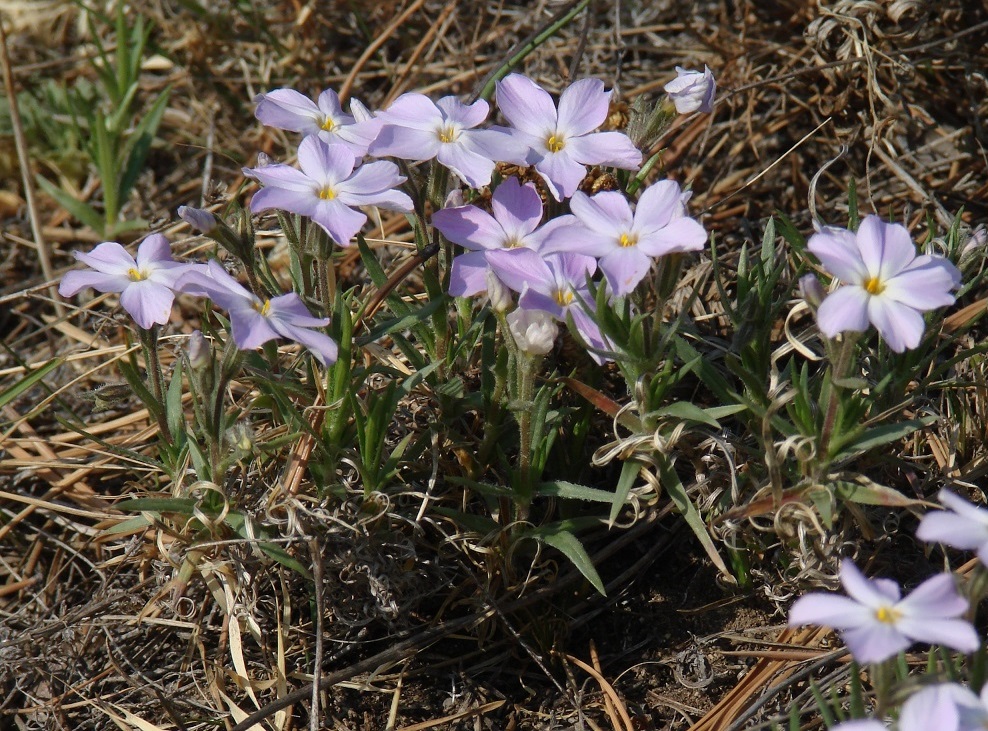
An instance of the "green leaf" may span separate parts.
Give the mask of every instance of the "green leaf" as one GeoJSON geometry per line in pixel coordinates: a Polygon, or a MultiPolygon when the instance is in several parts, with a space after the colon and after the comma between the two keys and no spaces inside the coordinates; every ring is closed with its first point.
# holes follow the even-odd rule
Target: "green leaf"
{"type": "Polygon", "coordinates": [[[113,535],[123,533],[129,533],[138,529],[149,527],[152,523],[144,516],[137,516],[122,521],[108,528],[101,531],[101,535],[113,535]]]}
{"type": "Polygon", "coordinates": [[[895,489],[874,482],[860,475],[855,481],[839,480],[833,484],[833,490],[835,495],[842,500],[861,504],[891,507],[908,507],[924,505],[924,501],[910,498],[895,489]]]}
{"type": "Polygon", "coordinates": [[[654,412],[654,416],[664,416],[676,418],[686,421],[692,421],[706,424],[715,428],[720,428],[720,423],[705,410],[691,403],[680,401],[661,408],[654,412]]]}
{"type": "Polygon", "coordinates": [[[613,526],[621,509],[627,501],[627,497],[637,478],[640,473],[642,463],[635,460],[628,460],[623,463],[621,473],[614,493],[611,497],[611,508],[608,519],[609,526],[613,526]]]}
{"type": "Polygon", "coordinates": [[[63,363],[65,359],[57,357],[28,372],[24,377],[14,384],[0,392],[0,408],[8,404],[39,382],[52,371],[63,363]]]}
{"type": "Polygon", "coordinates": [[[156,497],[134,498],[116,503],[115,507],[120,510],[140,512],[165,513],[174,513],[186,515],[193,515],[200,501],[190,498],[156,497]]]}
{"type": "Polygon", "coordinates": [[[36,180],[39,186],[75,218],[88,227],[99,233],[103,233],[104,223],[102,216],[92,207],[75,198],[40,175],[36,175],[36,180]]]}
{"type": "Polygon", "coordinates": [[[916,431],[937,421],[937,416],[929,415],[920,418],[889,424],[884,424],[865,429],[861,432],[854,434],[845,442],[839,443],[839,451],[834,459],[845,458],[866,452],[873,449],[897,442],[916,431]]]}
{"type": "Polygon", "coordinates": [[[525,535],[540,541],[555,548],[565,555],[602,596],[606,596],[606,592],[601,579],[584,547],[574,534],[556,524],[551,524],[536,528],[525,535]]]}
{"type": "Polygon", "coordinates": [[[183,384],[182,359],[176,359],[176,363],[166,396],[166,419],[170,435],[175,443],[182,443],[186,425],[182,406],[183,384]]]}
{"type": "MultiPolygon", "coordinates": [[[[170,93],[170,88],[166,88],[161,94],[138,124],[124,146],[122,152],[126,165],[120,178],[117,182],[117,200],[126,201],[130,191],[134,186],[138,177],[143,170],[146,159],[165,112],[170,93]]],[[[103,180],[104,185],[113,184],[112,182],[103,180]]]]}
{"type": "Polygon", "coordinates": [[[614,499],[614,494],[608,491],[594,488],[566,481],[542,482],[536,486],[535,493],[539,495],[611,504],[614,499]]]}

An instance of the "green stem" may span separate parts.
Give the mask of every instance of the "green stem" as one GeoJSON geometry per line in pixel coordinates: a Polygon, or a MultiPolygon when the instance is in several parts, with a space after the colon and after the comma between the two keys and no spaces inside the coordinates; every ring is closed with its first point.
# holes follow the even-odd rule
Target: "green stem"
{"type": "Polygon", "coordinates": [[[169,445],[172,441],[168,426],[166,410],[164,380],[157,348],[158,333],[159,327],[155,324],[148,330],[138,327],[138,330],[145,359],[148,386],[155,402],[153,411],[162,437],[169,445]]]}
{"type": "Polygon", "coordinates": [[[830,459],[829,450],[839,408],[842,388],[839,383],[846,375],[855,349],[855,345],[858,337],[858,333],[843,333],[843,339],[838,349],[836,361],[832,365],[829,377],[829,385],[830,389],[828,401],[820,436],[817,445],[817,468],[815,477],[818,481],[823,477],[823,473],[829,466],[830,459]]]}

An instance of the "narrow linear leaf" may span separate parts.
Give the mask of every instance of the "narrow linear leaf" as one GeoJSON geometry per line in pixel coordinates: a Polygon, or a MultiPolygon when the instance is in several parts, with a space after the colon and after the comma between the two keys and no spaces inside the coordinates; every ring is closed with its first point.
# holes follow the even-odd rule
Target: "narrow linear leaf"
{"type": "Polygon", "coordinates": [[[561,528],[557,525],[547,525],[535,529],[528,534],[531,537],[555,548],[565,555],[602,596],[606,596],[606,592],[601,579],[592,562],[591,558],[582,544],[572,532],[561,528]]]}

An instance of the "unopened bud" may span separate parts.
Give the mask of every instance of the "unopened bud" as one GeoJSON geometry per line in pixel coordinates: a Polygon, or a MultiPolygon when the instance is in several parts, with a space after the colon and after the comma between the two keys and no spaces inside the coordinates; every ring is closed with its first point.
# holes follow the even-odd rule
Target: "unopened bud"
{"type": "Polygon", "coordinates": [[[712,73],[706,65],[703,72],[685,69],[676,66],[677,78],[666,84],[664,88],[680,114],[689,114],[697,111],[709,114],[713,109],[713,103],[716,92],[716,83],[712,73]]]}
{"type": "Polygon", "coordinates": [[[206,210],[187,206],[180,206],[177,211],[180,218],[187,223],[194,229],[208,235],[217,226],[217,219],[212,213],[206,210]]]}
{"type": "Polygon", "coordinates": [[[988,229],[983,223],[974,229],[969,236],[961,251],[962,256],[971,254],[980,249],[984,249],[988,243],[988,229]]]}
{"type": "Polygon", "coordinates": [[[799,290],[801,296],[814,310],[818,308],[825,298],[826,294],[820,282],[814,274],[807,274],[799,279],[799,290]]]}
{"type": "Polygon", "coordinates": [[[558,327],[549,315],[543,311],[523,309],[519,308],[506,316],[510,332],[519,349],[528,355],[541,356],[550,352],[558,333],[558,327]]]}
{"type": "Polygon", "coordinates": [[[199,329],[190,334],[187,344],[187,351],[190,365],[193,369],[200,370],[209,364],[210,350],[209,344],[199,329]]]}
{"type": "Polygon", "coordinates": [[[511,290],[506,287],[493,271],[489,270],[486,275],[487,285],[487,291],[491,307],[496,312],[505,312],[513,306],[513,298],[511,290]]]}

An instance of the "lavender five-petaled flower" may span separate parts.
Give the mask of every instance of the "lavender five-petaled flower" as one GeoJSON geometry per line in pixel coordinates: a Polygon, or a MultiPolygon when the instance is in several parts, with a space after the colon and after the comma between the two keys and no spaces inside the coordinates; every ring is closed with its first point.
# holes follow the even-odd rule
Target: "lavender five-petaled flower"
{"type": "Polygon", "coordinates": [[[337,360],[338,346],[328,335],[310,328],[325,327],[330,319],[313,317],[297,294],[291,293],[263,300],[246,289],[230,276],[217,261],[209,261],[207,273],[195,271],[183,275],[177,284],[180,289],[190,294],[206,297],[229,312],[233,339],[241,350],[254,349],[271,340],[281,337],[298,342],[312,352],[318,361],[326,367],[337,360]]]}
{"type": "Polygon", "coordinates": [[[504,131],[476,128],[485,121],[489,113],[489,104],[481,99],[467,106],[451,95],[434,102],[420,93],[406,93],[397,98],[387,109],[379,112],[377,118],[384,124],[368,152],[375,157],[389,156],[417,161],[435,158],[474,189],[489,185],[496,161],[523,159],[527,152],[525,144],[504,131]]]}
{"type": "Polygon", "coordinates": [[[917,537],[926,542],[939,542],[963,550],[975,550],[982,564],[988,565],[988,510],[974,505],[960,497],[943,489],[937,497],[948,510],[929,512],[923,517],[916,533],[917,537]]]}
{"type": "Polygon", "coordinates": [[[584,228],[578,232],[568,231],[552,237],[546,244],[545,252],[568,250],[597,257],[613,293],[618,297],[630,293],[649,271],[653,258],[672,253],[700,250],[707,240],[707,234],[699,223],[685,215],[681,189],[675,181],[663,180],[647,188],[641,197],[633,214],[627,200],[622,193],[614,191],[601,192],[591,197],[578,190],[571,200],[571,210],[584,228]]]}
{"type": "Polygon", "coordinates": [[[572,216],[562,216],[551,220],[545,226],[539,227],[543,212],[542,201],[532,183],[522,184],[513,176],[502,182],[495,190],[491,201],[493,216],[473,205],[442,209],[433,214],[432,223],[449,240],[470,250],[454,258],[450,274],[449,293],[454,296],[472,296],[487,290],[487,252],[499,249],[528,248],[539,251],[547,237],[555,230],[575,220],[572,216]]]}
{"type": "Polygon", "coordinates": [[[365,155],[370,144],[378,134],[381,124],[357,99],[351,99],[350,104],[352,115],[344,113],[337,93],[332,90],[322,91],[316,103],[296,90],[283,88],[259,95],[254,99],[257,104],[255,111],[256,118],[267,126],[309,135],[318,135],[325,143],[342,142],[358,157],[365,155]]]}
{"type": "Polygon", "coordinates": [[[586,173],[585,165],[605,165],[625,169],[636,169],[641,165],[642,154],[624,133],[615,131],[594,132],[607,118],[611,91],[604,91],[603,82],[597,79],[583,79],[575,82],[562,92],[557,110],[549,93],[521,74],[511,74],[497,83],[496,98],[499,107],[514,129],[513,134],[530,148],[526,162],[535,166],[557,201],[573,195],[586,173]]]}
{"type": "Polygon", "coordinates": [[[610,351],[611,347],[585,308],[594,306],[587,284],[587,277],[596,271],[596,262],[592,257],[576,253],[558,253],[542,257],[536,251],[526,248],[491,250],[487,255],[489,265],[498,278],[511,289],[520,293],[519,308],[540,310],[564,322],[571,316],[578,332],[591,348],[590,354],[599,363],[604,359],[595,350],[610,351]]]}
{"type": "Polygon", "coordinates": [[[942,683],[923,688],[909,697],[902,706],[896,728],[900,731],[979,731],[987,728],[988,715],[982,701],[971,690],[957,683],[942,683]]]}
{"type": "Polygon", "coordinates": [[[790,609],[789,626],[812,624],[832,627],[837,630],[857,661],[864,663],[880,662],[906,649],[914,642],[942,644],[964,653],[972,652],[979,647],[978,636],[970,623],[960,618],[968,608],[968,602],[957,591],[953,574],[940,574],[925,581],[903,600],[898,584],[889,579],[866,579],[849,559],[841,562],[840,580],[849,597],[817,592],[800,597],[790,609]]]}
{"type": "Polygon", "coordinates": [[[282,164],[269,165],[251,169],[245,168],[243,173],[266,186],[256,193],[250,203],[251,212],[257,212],[274,208],[308,216],[325,230],[337,244],[347,246],[366,221],[368,216],[353,207],[374,205],[393,210],[408,212],[414,208],[411,199],[404,193],[394,189],[405,180],[393,163],[386,161],[373,162],[357,167],[358,158],[343,144],[327,144],[317,137],[309,136],[301,141],[298,151],[298,159],[301,170],[282,164]]]}
{"type": "Polygon", "coordinates": [[[818,309],[817,319],[821,332],[829,338],[846,331],[862,332],[872,323],[893,351],[900,352],[918,346],[924,330],[923,312],[951,304],[956,300],[950,291],[960,283],[960,271],[944,257],[933,255],[918,255],[905,226],[885,223],[876,215],[865,216],[856,233],[843,229],[828,227],[810,237],[807,248],[845,285],[828,295],[818,309]]]}
{"type": "Polygon", "coordinates": [[[716,92],[716,82],[710,69],[705,65],[703,72],[676,67],[677,77],[664,86],[664,90],[668,93],[679,114],[687,114],[697,111],[709,114],[713,109],[713,103],[716,92]]]}
{"type": "Polygon", "coordinates": [[[169,243],[163,234],[152,234],[141,243],[135,259],[117,242],[102,242],[89,253],[73,252],[76,259],[89,266],[92,270],[72,270],[64,275],[59,287],[59,294],[66,298],[89,286],[102,293],[120,293],[120,304],[141,328],[149,329],[156,324],[165,325],[169,320],[174,297],[176,280],[191,267],[201,266],[173,261],[169,243]]]}

